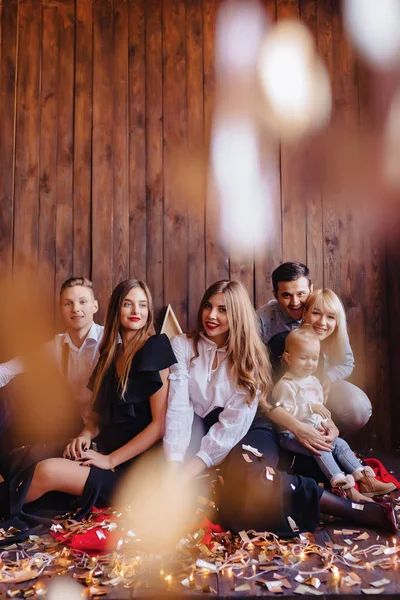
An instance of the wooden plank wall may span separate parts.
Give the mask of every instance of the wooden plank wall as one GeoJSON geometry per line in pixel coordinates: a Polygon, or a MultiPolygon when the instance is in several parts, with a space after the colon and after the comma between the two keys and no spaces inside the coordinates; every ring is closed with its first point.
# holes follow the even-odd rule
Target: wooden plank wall
{"type": "MultiPolygon", "coordinates": [[[[388,260],[383,244],[364,232],[362,219],[350,205],[337,202],[347,193],[337,185],[321,184],[304,193],[298,173],[312,157],[284,144],[275,150],[274,160],[280,176],[271,204],[273,238],[266,238],[264,250],[252,260],[244,259],[232,249],[230,257],[219,241],[216,209],[204,195],[198,165],[189,165],[185,182],[176,168],[187,149],[203,156],[211,128],[215,82],[213,66],[214,30],[219,0],[0,0],[0,86],[0,270],[9,273],[28,263],[46,275],[43,295],[56,319],[55,296],[62,281],[73,274],[91,277],[98,292],[101,320],[111,291],[117,282],[131,275],[146,279],[153,293],[156,311],[171,302],[183,327],[194,325],[198,303],[205,287],[220,278],[240,278],[258,307],[271,297],[270,272],[283,260],[305,260],[312,270],[315,286],[330,286],[341,296],[348,310],[350,333],[358,365],[353,379],[371,395],[375,415],[368,430],[368,442],[387,447],[400,441],[400,434],[395,428],[391,437],[391,414],[397,414],[394,393],[390,401],[390,381],[397,392],[398,382],[388,356],[399,357],[394,333],[389,340],[385,291],[398,281],[398,250],[393,250],[388,260]]],[[[359,99],[363,82],[353,53],[344,33],[337,0],[262,0],[272,21],[288,18],[301,19],[314,34],[318,50],[329,70],[333,92],[332,132],[364,123],[359,99]]],[[[400,300],[397,292],[389,309],[398,316],[400,300]]]]}

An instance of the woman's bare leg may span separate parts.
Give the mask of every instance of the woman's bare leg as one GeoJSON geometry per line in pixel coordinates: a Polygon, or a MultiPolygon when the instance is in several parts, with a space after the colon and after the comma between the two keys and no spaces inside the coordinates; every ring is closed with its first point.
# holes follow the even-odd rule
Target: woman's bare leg
{"type": "Polygon", "coordinates": [[[24,503],[30,503],[50,491],[58,491],[78,496],[80,496],[83,492],[85,484],[90,472],[90,468],[83,466],[76,462],[62,458],[52,458],[39,462],[36,466],[33,478],[24,503]]]}

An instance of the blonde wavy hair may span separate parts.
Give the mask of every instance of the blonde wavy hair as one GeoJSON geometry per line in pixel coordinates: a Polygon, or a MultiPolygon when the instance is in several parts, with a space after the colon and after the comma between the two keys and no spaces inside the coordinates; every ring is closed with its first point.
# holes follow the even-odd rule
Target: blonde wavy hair
{"type": "Polygon", "coordinates": [[[268,408],[267,399],[268,394],[272,387],[271,366],[266,349],[260,337],[257,317],[246,290],[242,284],[237,281],[222,280],[215,283],[208,288],[201,301],[198,313],[196,328],[187,336],[194,339],[195,352],[192,361],[199,356],[198,347],[200,335],[204,330],[202,320],[203,311],[206,304],[213,295],[220,293],[224,294],[229,328],[229,334],[227,342],[227,358],[234,380],[236,384],[247,389],[250,395],[248,402],[250,405],[255,398],[257,390],[260,390],[259,402],[262,407],[268,408]]]}
{"type": "Polygon", "coordinates": [[[321,342],[321,348],[324,353],[328,355],[335,364],[339,364],[344,360],[346,351],[347,329],[345,310],[343,304],[335,293],[328,288],[316,290],[310,294],[304,306],[303,318],[303,322],[307,324],[307,314],[311,312],[314,308],[324,311],[330,312],[335,315],[336,321],[336,325],[334,330],[326,339],[321,342]]]}
{"type": "Polygon", "coordinates": [[[290,353],[291,348],[295,345],[303,341],[308,342],[316,341],[320,343],[319,337],[310,324],[304,323],[301,327],[291,330],[287,336],[285,342],[285,352],[290,353]]]}
{"type": "Polygon", "coordinates": [[[102,342],[99,350],[100,356],[97,364],[93,386],[93,403],[96,400],[103,380],[106,373],[117,356],[117,352],[119,336],[121,332],[120,317],[121,308],[124,300],[130,291],[138,288],[142,289],[146,296],[148,308],[148,317],[145,326],[137,331],[135,335],[125,350],[125,359],[121,376],[118,381],[122,396],[124,396],[127,388],[129,373],[134,355],[141,349],[149,337],[155,334],[153,306],[151,294],[146,284],[142,280],[128,279],[119,283],[113,291],[108,305],[102,342]]]}

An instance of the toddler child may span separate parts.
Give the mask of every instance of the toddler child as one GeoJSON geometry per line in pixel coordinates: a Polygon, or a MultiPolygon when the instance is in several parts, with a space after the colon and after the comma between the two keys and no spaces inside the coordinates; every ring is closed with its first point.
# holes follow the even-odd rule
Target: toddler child
{"type": "MultiPolygon", "coordinates": [[[[275,386],[273,392],[274,405],[282,406],[295,418],[304,423],[312,424],[316,429],[324,433],[327,429],[328,422],[331,418],[330,412],[324,405],[324,397],[322,385],[314,374],[318,366],[320,351],[320,341],[317,335],[311,327],[305,325],[290,332],[286,339],[285,350],[283,357],[289,366],[288,370],[275,386]]],[[[362,466],[345,440],[337,437],[331,452],[323,451],[318,455],[308,450],[287,430],[280,430],[280,445],[291,452],[312,456],[330,482],[332,488],[336,488],[351,500],[373,502],[372,497],[388,493],[396,489],[395,483],[382,483],[376,479],[373,470],[369,467],[362,466]],[[357,481],[359,491],[354,487],[357,481]]]]}

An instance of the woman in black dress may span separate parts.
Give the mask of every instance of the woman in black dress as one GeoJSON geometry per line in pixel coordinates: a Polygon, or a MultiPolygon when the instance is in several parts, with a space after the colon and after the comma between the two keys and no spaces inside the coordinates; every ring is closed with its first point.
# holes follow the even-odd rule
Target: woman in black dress
{"type": "MultiPolygon", "coordinates": [[[[113,292],[109,303],[99,361],[89,383],[94,398],[93,415],[79,436],[66,446],[63,457],[40,460],[20,461],[20,465],[11,467],[10,489],[18,477],[21,481],[17,495],[9,493],[9,514],[15,517],[19,511],[26,516],[37,512],[42,497],[53,491],[62,492],[66,502],[75,499],[74,506],[79,507],[78,518],[84,517],[93,506],[107,506],[118,481],[126,469],[138,457],[155,445],[163,436],[168,390],[168,380],[169,368],[176,360],[166,335],[155,335],[151,295],[146,285],[140,281],[130,279],[119,283],[113,292]]],[[[71,502],[62,508],[71,508],[71,502]]]]}

